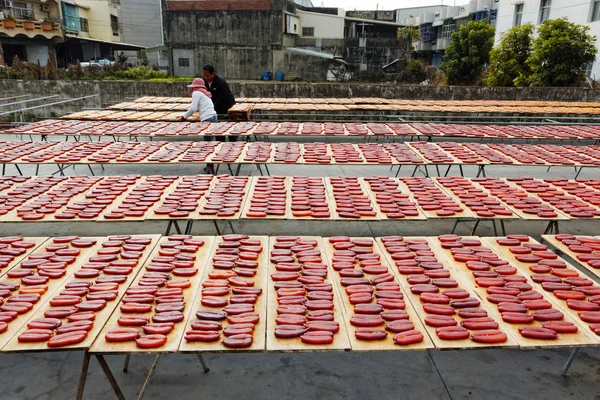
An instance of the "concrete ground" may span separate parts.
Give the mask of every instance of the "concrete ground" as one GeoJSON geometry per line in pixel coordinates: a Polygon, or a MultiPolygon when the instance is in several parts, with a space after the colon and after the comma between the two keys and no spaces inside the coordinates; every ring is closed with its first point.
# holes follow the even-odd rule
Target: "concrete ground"
{"type": "MultiPolygon", "coordinates": [[[[229,399],[294,399],[298,398],[321,399],[526,399],[600,399],[600,349],[584,349],[577,356],[568,377],[561,377],[560,372],[570,353],[570,349],[551,350],[509,350],[435,351],[424,352],[220,354],[204,356],[212,371],[204,375],[195,356],[176,354],[162,356],[146,394],[145,399],[162,399],[168,396],[180,399],[212,398],[229,399]]],[[[4,354],[0,356],[0,386],[2,399],[54,399],[73,398],[76,393],[83,354],[79,351],[29,354],[4,354]]],[[[427,222],[326,223],[322,222],[251,222],[235,223],[235,231],[252,234],[297,234],[328,235],[347,234],[368,236],[391,234],[418,235],[437,235],[450,232],[451,221],[427,222]]],[[[126,233],[165,233],[166,223],[87,223],[57,223],[2,224],[2,235],[48,236],[72,233],[83,235],[102,235],[126,233]]],[[[126,398],[135,398],[140,389],[152,362],[153,356],[136,356],[132,358],[128,374],[121,371],[124,356],[107,356],[107,360],[126,398]]],[[[389,167],[328,166],[324,167],[272,166],[271,175],[352,176],[390,175],[389,167]]],[[[140,174],[189,175],[201,173],[202,166],[128,166],[118,165],[105,168],[104,175],[140,174]]],[[[549,171],[542,167],[490,167],[487,176],[507,177],[520,176],[574,178],[574,168],[554,168],[549,171]]],[[[92,357],[84,399],[112,399],[114,394],[96,360],[92,357]]],[[[561,231],[585,234],[598,234],[597,222],[592,221],[561,223],[561,231]]],[[[508,222],[507,231],[540,236],[545,224],[508,222]]],[[[214,226],[209,223],[195,223],[194,235],[215,235],[214,226]]],[[[600,178],[597,169],[585,169],[580,178],[600,178]]],[[[66,170],[67,174],[90,174],[86,166],[66,170]]],[[[493,235],[492,227],[482,224],[477,235],[493,235]]],[[[40,175],[51,174],[56,168],[47,166],[40,171],[40,175]]],[[[35,174],[35,168],[20,166],[24,174],[35,174]]],[[[470,227],[461,226],[458,234],[470,234],[470,227]]],[[[466,176],[474,176],[476,169],[466,166],[466,176]]],[[[409,175],[413,170],[404,166],[403,175],[409,175]]],[[[7,175],[17,171],[8,168],[7,175]]]]}

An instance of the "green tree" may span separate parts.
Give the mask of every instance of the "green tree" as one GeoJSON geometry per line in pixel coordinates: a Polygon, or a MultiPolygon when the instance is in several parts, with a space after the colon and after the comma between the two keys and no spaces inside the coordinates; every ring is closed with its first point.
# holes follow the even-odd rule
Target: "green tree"
{"type": "Polygon", "coordinates": [[[531,73],[531,69],[526,63],[532,52],[532,48],[534,27],[532,24],[527,24],[514,27],[504,34],[498,46],[493,48],[490,54],[490,71],[486,81],[487,86],[514,86],[515,80],[521,76],[528,77],[531,73]]]}
{"type": "Polygon", "coordinates": [[[444,61],[441,65],[441,69],[446,75],[448,84],[452,85],[459,84],[471,84],[479,77],[490,58],[490,52],[493,46],[494,42],[495,29],[485,20],[481,21],[472,21],[465,25],[462,25],[458,31],[452,34],[450,45],[446,48],[444,56],[444,61]]]}
{"type": "Polygon", "coordinates": [[[538,38],[534,40],[533,51],[526,63],[532,71],[530,76],[522,76],[516,79],[516,85],[545,86],[570,86],[585,78],[581,68],[586,64],[594,61],[597,53],[595,45],[596,37],[588,34],[590,27],[571,23],[567,19],[561,18],[553,20],[546,20],[538,27],[538,38]]]}

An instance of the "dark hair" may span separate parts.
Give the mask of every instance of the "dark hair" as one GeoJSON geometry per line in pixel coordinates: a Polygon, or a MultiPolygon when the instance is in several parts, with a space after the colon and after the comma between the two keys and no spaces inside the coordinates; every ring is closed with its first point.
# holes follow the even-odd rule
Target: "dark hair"
{"type": "Polygon", "coordinates": [[[215,68],[211,65],[205,65],[203,68],[203,70],[209,72],[207,73],[214,74],[215,72],[215,68]]]}

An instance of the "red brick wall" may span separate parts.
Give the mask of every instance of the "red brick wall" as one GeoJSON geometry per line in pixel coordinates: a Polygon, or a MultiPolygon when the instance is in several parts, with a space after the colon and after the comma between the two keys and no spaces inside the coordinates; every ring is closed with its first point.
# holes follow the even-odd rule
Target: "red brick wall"
{"type": "Polygon", "coordinates": [[[179,0],[175,1],[167,1],[167,9],[170,10],[269,10],[273,8],[274,0],[194,0],[190,1],[186,0],[179,0]]]}

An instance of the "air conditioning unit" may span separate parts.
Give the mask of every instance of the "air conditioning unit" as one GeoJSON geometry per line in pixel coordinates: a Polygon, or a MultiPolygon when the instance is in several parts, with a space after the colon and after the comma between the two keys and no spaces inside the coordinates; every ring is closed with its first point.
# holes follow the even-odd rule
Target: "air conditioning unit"
{"type": "Polygon", "coordinates": [[[47,4],[40,4],[40,7],[41,11],[47,12],[51,9],[49,9],[49,5],[47,4]]]}
{"type": "Polygon", "coordinates": [[[3,0],[3,6],[6,8],[12,8],[13,6],[13,5],[12,1],[5,0],[4,2],[3,0]]]}

